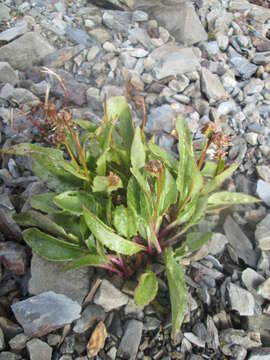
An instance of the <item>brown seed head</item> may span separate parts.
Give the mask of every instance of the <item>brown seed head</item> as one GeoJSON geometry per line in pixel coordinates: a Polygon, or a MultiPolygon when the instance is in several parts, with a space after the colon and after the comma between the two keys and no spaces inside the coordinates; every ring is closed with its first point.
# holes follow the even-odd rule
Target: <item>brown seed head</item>
{"type": "Polygon", "coordinates": [[[147,164],[145,166],[145,170],[149,172],[153,175],[155,175],[161,173],[163,168],[162,163],[158,160],[153,160],[151,161],[147,164]]]}

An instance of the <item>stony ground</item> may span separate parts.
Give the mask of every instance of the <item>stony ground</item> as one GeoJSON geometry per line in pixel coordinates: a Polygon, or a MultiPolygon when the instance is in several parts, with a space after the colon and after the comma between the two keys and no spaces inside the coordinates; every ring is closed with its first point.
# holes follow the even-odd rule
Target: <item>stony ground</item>
{"type": "MultiPolygon", "coordinates": [[[[51,99],[60,107],[67,105],[75,117],[97,121],[102,112],[102,103],[105,96],[128,94],[138,121],[142,118],[139,106],[142,96],[147,104],[147,133],[156,135],[159,144],[171,151],[175,151],[175,140],[171,134],[176,115],[184,115],[198,144],[201,140],[200,126],[211,120],[228,135],[232,137],[232,146],[228,155],[228,161],[240,161],[241,165],[235,177],[226,183],[227,188],[259,196],[262,200],[260,205],[235,208],[221,215],[208,218],[200,225],[201,229],[214,231],[214,236],[204,251],[205,258],[190,264],[185,275],[189,289],[189,306],[181,332],[175,344],[170,341],[170,320],[168,290],[165,282],[160,280],[158,302],[144,308],[137,307],[131,299],[135,283],[122,281],[90,269],[60,273],[58,267],[33,256],[30,269],[31,252],[22,241],[21,231],[12,219],[13,213],[29,209],[29,197],[45,189],[32,174],[30,159],[1,156],[0,177],[0,360],[73,360],[86,360],[87,345],[92,336],[92,348],[98,345],[98,334],[108,334],[104,348],[96,358],[108,360],[117,358],[150,360],[189,359],[235,359],[270,360],[270,270],[269,265],[270,233],[270,19],[269,0],[249,2],[245,0],[200,0],[186,2],[174,0],[135,0],[135,7],[130,11],[131,1],[105,0],[86,1],[42,0],[5,0],[0,3],[0,140],[2,147],[26,141],[39,141],[41,137],[39,125],[30,110],[44,98],[48,82],[51,87],[51,99]],[[65,97],[62,88],[55,78],[41,71],[44,66],[57,72],[63,80],[67,89],[65,97]],[[28,301],[29,294],[37,296],[28,301]]],[[[156,271],[162,273],[163,265],[156,264],[156,271]]]]}

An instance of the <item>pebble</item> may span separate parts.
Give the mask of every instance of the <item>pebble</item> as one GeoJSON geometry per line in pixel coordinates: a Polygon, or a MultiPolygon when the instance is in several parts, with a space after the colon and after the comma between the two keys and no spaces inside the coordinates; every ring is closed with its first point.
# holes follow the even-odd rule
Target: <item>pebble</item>
{"type": "Polygon", "coordinates": [[[264,281],[261,285],[259,285],[257,290],[258,294],[259,295],[263,297],[265,299],[266,299],[270,300],[270,278],[268,278],[268,279],[264,281]]]}
{"type": "Polygon", "coordinates": [[[228,290],[228,296],[230,303],[232,309],[238,311],[241,316],[250,316],[254,315],[255,307],[255,301],[253,295],[248,291],[237,286],[232,283],[230,283],[227,288],[228,290]]]}
{"type": "Polygon", "coordinates": [[[124,294],[114,286],[107,280],[103,280],[94,298],[94,304],[102,306],[106,313],[114,309],[117,309],[127,304],[129,299],[127,295],[124,294]]]}
{"type": "Polygon", "coordinates": [[[139,321],[135,320],[129,320],[126,325],[126,329],[120,343],[117,354],[121,357],[125,359],[135,360],[138,350],[141,339],[143,327],[143,323],[139,321]]]}
{"type": "Polygon", "coordinates": [[[9,345],[12,350],[19,351],[23,350],[25,348],[26,344],[27,341],[30,340],[30,337],[22,333],[17,335],[11,339],[10,338],[9,345]]]}
{"type": "Polygon", "coordinates": [[[85,332],[92,327],[95,323],[100,321],[104,321],[106,315],[102,307],[97,305],[91,304],[89,304],[83,311],[81,315],[81,318],[76,321],[74,327],[73,326],[73,331],[78,334],[81,334],[85,332]]]}
{"type": "Polygon", "coordinates": [[[0,351],[4,350],[6,345],[5,344],[5,339],[4,334],[2,329],[0,327],[0,351]]]}
{"type": "Polygon", "coordinates": [[[28,341],[26,345],[30,358],[30,360],[51,360],[52,356],[52,349],[48,344],[44,342],[39,339],[33,339],[29,341],[28,341]]]}
{"type": "Polygon", "coordinates": [[[262,180],[258,180],[257,185],[257,190],[256,188],[257,193],[261,199],[266,205],[270,207],[270,183],[262,180]]]}
{"type": "Polygon", "coordinates": [[[260,249],[263,250],[270,250],[270,232],[269,228],[270,214],[268,214],[257,226],[255,232],[255,238],[257,242],[260,249]]]}

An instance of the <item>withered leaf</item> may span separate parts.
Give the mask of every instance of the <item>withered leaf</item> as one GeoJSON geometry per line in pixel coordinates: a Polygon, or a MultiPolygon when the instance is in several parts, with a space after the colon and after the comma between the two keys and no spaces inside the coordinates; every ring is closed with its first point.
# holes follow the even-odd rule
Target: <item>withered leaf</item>
{"type": "Polygon", "coordinates": [[[87,345],[87,354],[89,358],[95,357],[104,346],[106,338],[107,338],[107,332],[105,324],[101,321],[97,324],[97,325],[91,336],[91,337],[87,345]]]}

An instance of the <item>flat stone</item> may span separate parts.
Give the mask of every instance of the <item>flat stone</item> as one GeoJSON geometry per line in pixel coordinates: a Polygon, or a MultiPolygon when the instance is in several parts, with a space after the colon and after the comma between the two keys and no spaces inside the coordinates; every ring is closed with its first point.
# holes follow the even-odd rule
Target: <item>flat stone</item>
{"type": "Polygon", "coordinates": [[[253,295],[249,292],[248,291],[237,286],[232,283],[230,283],[227,288],[228,290],[228,295],[232,310],[234,310],[238,311],[241,316],[250,316],[254,315],[255,301],[253,295]]]}
{"type": "Polygon", "coordinates": [[[30,358],[30,360],[51,360],[52,356],[52,349],[48,344],[43,341],[42,341],[39,339],[33,339],[26,343],[27,348],[30,358]]]}
{"type": "Polygon", "coordinates": [[[219,255],[223,253],[227,244],[228,244],[228,240],[224,234],[218,233],[214,233],[210,241],[209,242],[208,249],[209,247],[209,253],[213,255],[219,255]]]}
{"type": "Polygon", "coordinates": [[[257,193],[261,199],[266,205],[270,207],[270,183],[262,180],[258,180],[257,185],[257,190],[256,188],[257,193]]]}
{"type": "Polygon", "coordinates": [[[250,332],[246,333],[244,330],[236,329],[229,328],[229,329],[222,330],[220,333],[220,342],[226,343],[228,344],[239,345],[247,349],[259,347],[261,346],[261,343],[258,332],[257,334],[250,332]],[[256,335],[258,338],[254,337],[256,335]]]}
{"type": "Polygon", "coordinates": [[[257,226],[255,232],[255,238],[257,242],[260,249],[266,251],[266,250],[270,250],[270,231],[269,227],[270,221],[270,214],[268,214],[257,226]]]}
{"type": "Polygon", "coordinates": [[[108,10],[103,13],[103,16],[102,21],[104,25],[108,27],[108,28],[117,32],[128,33],[130,27],[132,22],[132,16],[131,12],[127,12],[117,11],[108,10]]]}
{"type": "Polygon", "coordinates": [[[72,322],[80,317],[81,307],[78,303],[73,301],[63,294],[57,294],[51,291],[49,291],[16,303],[11,306],[13,312],[18,322],[23,326],[25,334],[34,337],[40,337],[47,334],[72,322]]]}
{"type": "Polygon", "coordinates": [[[266,348],[262,348],[254,350],[251,352],[248,358],[248,360],[269,360],[270,358],[270,347],[264,347],[266,348]]]}
{"type": "Polygon", "coordinates": [[[46,67],[50,67],[57,68],[62,66],[68,61],[69,61],[81,53],[85,48],[85,46],[80,44],[72,47],[68,47],[62,48],[53,52],[48,55],[43,59],[43,63],[46,67]]]}
{"type": "Polygon", "coordinates": [[[262,285],[259,285],[257,290],[258,294],[262,296],[265,299],[270,300],[270,278],[268,278],[268,279],[264,281],[264,282],[260,284],[262,285]]]}
{"type": "Polygon", "coordinates": [[[12,350],[19,351],[23,350],[25,348],[26,344],[27,341],[30,340],[30,337],[22,333],[17,335],[11,339],[10,338],[9,345],[12,350]]]}
{"type": "Polygon", "coordinates": [[[5,268],[9,270],[11,272],[17,275],[22,275],[25,273],[27,260],[26,251],[24,246],[19,244],[15,242],[7,241],[8,242],[0,243],[0,259],[5,268]]]}
{"type": "Polygon", "coordinates": [[[139,321],[135,320],[129,320],[127,323],[126,329],[119,346],[117,354],[124,359],[135,360],[136,358],[139,346],[141,340],[143,327],[143,323],[139,321]]]}
{"type": "Polygon", "coordinates": [[[256,166],[256,169],[258,174],[261,179],[269,183],[270,183],[270,170],[269,166],[263,165],[260,165],[256,166]]]}
{"type": "Polygon", "coordinates": [[[28,29],[28,27],[27,22],[23,21],[21,21],[13,27],[10,28],[0,33],[0,41],[5,42],[9,42],[26,33],[28,29]]]}
{"type": "Polygon", "coordinates": [[[96,28],[89,31],[90,36],[96,40],[100,43],[102,44],[106,42],[111,40],[111,36],[110,33],[103,28],[96,28]]]}
{"type": "Polygon", "coordinates": [[[18,69],[22,71],[28,69],[33,65],[43,60],[46,56],[54,51],[54,49],[39,33],[35,32],[28,32],[19,38],[6,45],[2,46],[0,49],[0,61],[7,61],[14,69],[18,69]]]}
{"type": "Polygon", "coordinates": [[[94,298],[94,304],[102,306],[106,313],[114,309],[117,309],[127,304],[129,299],[127,295],[124,294],[114,286],[108,281],[107,280],[103,280],[94,298]]]}
{"type": "Polygon", "coordinates": [[[203,348],[205,347],[205,341],[201,339],[197,336],[191,332],[185,332],[184,335],[185,338],[190,342],[198,347],[203,348]]]}
{"type": "Polygon", "coordinates": [[[146,131],[150,133],[160,133],[165,132],[170,134],[175,127],[175,121],[177,116],[177,112],[169,105],[162,105],[162,106],[155,108],[153,108],[147,118],[146,131]]]}
{"type": "Polygon", "coordinates": [[[204,68],[202,68],[201,77],[201,84],[202,90],[206,97],[209,101],[211,106],[212,105],[213,105],[217,102],[222,100],[226,100],[228,97],[228,95],[225,90],[222,84],[217,75],[211,73],[208,69],[204,68]]]}
{"type": "Polygon", "coordinates": [[[257,303],[262,304],[264,301],[263,297],[259,295],[258,296],[257,290],[258,286],[264,282],[265,281],[264,277],[251,268],[246,268],[242,273],[242,280],[246,287],[254,297],[257,303]]]}
{"type": "Polygon", "coordinates": [[[55,263],[49,262],[46,261],[37,255],[33,254],[31,265],[31,278],[29,282],[29,293],[37,295],[47,291],[52,291],[60,293],[65,295],[75,301],[81,304],[89,291],[89,283],[91,275],[91,269],[87,268],[83,268],[79,269],[71,270],[65,272],[61,271],[61,266],[55,263]]]}
{"type": "Polygon", "coordinates": [[[270,316],[265,314],[258,314],[254,316],[252,316],[247,318],[247,329],[250,331],[255,332],[259,332],[261,336],[264,345],[266,346],[270,346],[270,316]]]}
{"type": "Polygon", "coordinates": [[[21,360],[22,358],[22,356],[18,354],[13,353],[6,351],[4,351],[0,353],[0,360],[21,360]]]}
{"type": "Polygon", "coordinates": [[[83,30],[82,29],[69,27],[69,28],[66,29],[66,35],[69,40],[75,44],[78,44],[83,45],[87,48],[90,48],[93,44],[94,46],[94,42],[87,33],[83,30]]]}
{"type": "Polygon", "coordinates": [[[9,19],[10,15],[10,8],[3,4],[0,4],[0,17],[3,21],[7,21],[9,19]]]}
{"type": "Polygon", "coordinates": [[[78,334],[81,334],[85,332],[92,327],[96,323],[100,321],[104,321],[106,316],[106,314],[101,306],[100,306],[93,304],[89,304],[83,311],[80,319],[77,320],[73,328],[73,331],[78,334]]]}
{"type": "Polygon", "coordinates": [[[0,83],[8,83],[12,85],[16,85],[19,81],[18,75],[17,74],[9,64],[8,62],[0,62],[0,83]]]}
{"type": "Polygon", "coordinates": [[[170,44],[166,44],[157,49],[153,51],[149,57],[153,62],[153,72],[158,81],[159,80],[171,76],[175,76],[198,70],[200,70],[200,64],[199,59],[196,55],[193,48],[179,48],[178,46],[170,44]]]}
{"type": "Polygon", "coordinates": [[[256,73],[257,69],[256,65],[251,63],[244,57],[237,53],[235,50],[231,49],[230,53],[229,55],[231,64],[232,64],[237,76],[241,76],[244,80],[249,79],[252,75],[256,73]]]}
{"type": "Polygon", "coordinates": [[[243,260],[247,264],[254,268],[255,268],[257,261],[257,257],[253,249],[251,242],[241,229],[237,223],[229,216],[226,220],[224,224],[224,229],[225,233],[230,245],[232,246],[235,251],[236,255],[243,260]]]}
{"type": "Polygon", "coordinates": [[[200,21],[192,3],[184,1],[158,1],[136,0],[134,5],[138,9],[142,9],[155,18],[161,26],[165,27],[174,37],[176,41],[181,43],[186,46],[192,45],[202,41],[206,41],[208,37],[206,32],[200,21]]]}

